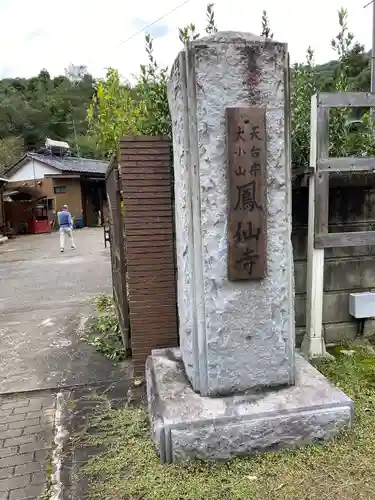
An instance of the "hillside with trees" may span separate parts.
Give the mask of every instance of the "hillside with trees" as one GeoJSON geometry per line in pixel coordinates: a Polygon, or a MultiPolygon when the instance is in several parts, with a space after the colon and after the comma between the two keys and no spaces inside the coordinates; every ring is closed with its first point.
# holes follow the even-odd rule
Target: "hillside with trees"
{"type": "Polygon", "coordinates": [[[23,78],[8,78],[0,81],[0,168],[9,166],[26,151],[32,151],[42,147],[47,136],[57,140],[66,140],[72,147],[72,154],[80,153],[84,156],[97,154],[95,144],[87,136],[87,109],[95,91],[93,78],[83,66],[71,66],[64,75],[51,78],[47,70],[41,70],[38,76],[27,79],[23,78]]]}
{"type": "MultiPolygon", "coordinates": [[[[358,43],[355,43],[347,56],[345,62],[347,67],[348,83],[352,91],[369,91],[371,82],[371,70],[370,66],[371,56],[371,51],[365,53],[364,46],[358,43]]],[[[340,71],[340,60],[336,59],[320,65],[316,65],[315,69],[319,86],[321,91],[328,91],[332,90],[332,85],[340,71]]]]}

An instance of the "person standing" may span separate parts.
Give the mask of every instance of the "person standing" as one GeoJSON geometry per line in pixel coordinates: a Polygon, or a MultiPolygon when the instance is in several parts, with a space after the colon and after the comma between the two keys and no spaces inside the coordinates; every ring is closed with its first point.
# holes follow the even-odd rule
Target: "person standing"
{"type": "Polygon", "coordinates": [[[58,212],[58,219],[60,238],[60,251],[64,253],[65,243],[65,237],[66,235],[70,238],[71,242],[71,248],[76,249],[73,236],[73,221],[67,205],[64,205],[61,211],[58,212]]]}

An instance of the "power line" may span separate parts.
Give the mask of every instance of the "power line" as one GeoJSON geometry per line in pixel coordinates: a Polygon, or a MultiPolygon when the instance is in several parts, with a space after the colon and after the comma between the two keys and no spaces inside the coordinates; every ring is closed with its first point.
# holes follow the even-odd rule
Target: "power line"
{"type": "MultiPolygon", "coordinates": [[[[72,124],[72,120],[56,120],[58,121],[53,120],[53,121],[51,120],[50,124],[72,124]]],[[[75,123],[80,124],[84,123],[87,121],[84,119],[80,119],[82,120],[75,121],[75,123]]]]}
{"type": "MultiPolygon", "coordinates": [[[[371,61],[371,93],[375,94],[375,1],[371,0],[371,1],[367,3],[364,7],[365,8],[371,5],[371,3],[373,7],[372,12],[372,38],[371,61]]],[[[370,113],[371,111],[371,117],[374,122],[375,120],[375,109],[371,107],[370,113]]]]}
{"type": "MultiPolygon", "coordinates": [[[[159,22],[168,16],[173,13],[187,4],[193,0],[184,0],[184,2],[183,2],[164,14],[146,26],[140,30],[134,33],[127,38],[117,43],[114,47],[115,48],[116,48],[128,42],[140,34],[159,22]]],[[[90,63],[94,61],[94,59],[89,59],[89,60],[85,62],[85,66],[88,67],[90,63]]]]}
{"type": "Polygon", "coordinates": [[[132,35],[126,39],[118,43],[117,46],[122,45],[126,43],[143,32],[157,23],[169,15],[181,8],[185,5],[191,1],[192,0],[185,0],[185,1],[174,8],[145,27],[132,35]]]}

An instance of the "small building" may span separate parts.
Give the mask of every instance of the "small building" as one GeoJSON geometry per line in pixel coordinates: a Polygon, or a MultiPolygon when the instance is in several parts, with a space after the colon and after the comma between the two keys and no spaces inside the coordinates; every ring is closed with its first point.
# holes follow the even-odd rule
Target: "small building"
{"type": "Polygon", "coordinates": [[[69,210],[74,218],[77,226],[96,226],[102,221],[106,211],[105,175],[108,166],[108,161],[73,157],[69,153],[69,145],[64,142],[47,140],[45,149],[36,153],[27,153],[16,163],[7,170],[6,174],[8,182],[4,195],[5,218],[16,233],[23,232],[45,232],[56,224],[56,213],[65,204],[69,205],[69,210]]]}

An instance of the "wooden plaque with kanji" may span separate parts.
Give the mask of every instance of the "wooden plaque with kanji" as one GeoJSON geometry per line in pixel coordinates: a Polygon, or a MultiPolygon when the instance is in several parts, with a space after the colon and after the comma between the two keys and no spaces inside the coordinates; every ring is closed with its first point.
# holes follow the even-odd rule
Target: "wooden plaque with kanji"
{"type": "Polygon", "coordinates": [[[266,187],[266,166],[267,162],[266,151],[266,130],[265,107],[250,106],[248,107],[234,107],[226,108],[227,131],[228,177],[229,184],[228,201],[228,279],[232,281],[245,280],[258,280],[265,277],[267,264],[267,210],[266,187]]]}

